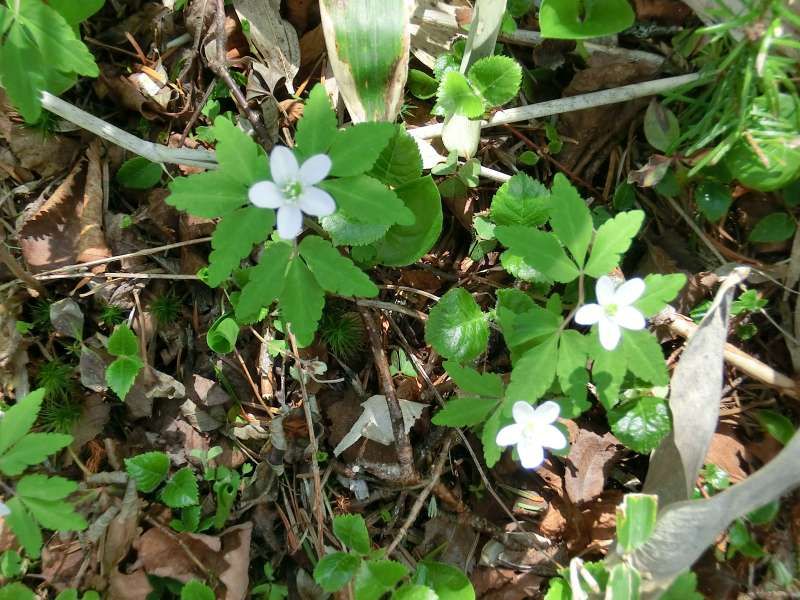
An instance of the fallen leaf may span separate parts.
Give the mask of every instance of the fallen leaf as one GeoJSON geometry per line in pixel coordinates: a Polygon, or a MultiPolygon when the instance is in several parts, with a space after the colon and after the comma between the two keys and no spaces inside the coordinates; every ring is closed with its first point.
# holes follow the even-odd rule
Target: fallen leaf
{"type": "Polygon", "coordinates": [[[154,398],[167,398],[172,399],[185,397],[185,389],[184,385],[169,375],[147,365],[138,375],[132,387],[125,398],[125,403],[132,419],[152,417],[153,402],[154,398]]]}
{"type": "MultiPolygon", "coordinates": [[[[137,537],[141,506],[141,502],[138,496],[135,479],[130,478],[127,484],[120,511],[116,517],[111,521],[99,546],[98,554],[103,573],[115,573],[117,567],[129,553],[137,537]]],[[[111,576],[111,583],[113,588],[114,575],[111,576]]]]}
{"type": "Polygon", "coordinates": [[[64,299],[51,303],[49,311],[50,321],[56,333],[62,336],[78,340],[82,340],[83,336],[84,318],[83,312],[77,302],[70,298],[64,298],[64,299]]]}
{"type": "MultiPolygon", "coordinates": [[[[361,404],[363,411],[361,415],[352,426],[350,430],[333,450],[336,457],[363,437],[387,446],[395,441],[388,407],[386,397],[382,395],[374,395],[361,404]]],[[[403,417],[403,423],[406,433],[408,433],[427,405],[400,399],[399,401],[403,417]]]]}
{"type": "Polygon", "coordinates": [[[528,598],[533,598],[538,596],[545,578],[532,572],[521,572],[511,569],[479,567],[469,576],[475,589],[476,597],[486,600],[524,600],[528,598]]]}
{"type": "Polygon", "coordinates": [[[148,600],[150,594],[154,591],[150,583],[146,574],[142,571],[137,571],[131,574],[124,574],[115,569],[110,576],[109,598],[116,600],[148,600]]]}
{"type": "Polygon", "coordinates": [[[28,357],[26,350],[26,344],[16,327],[17,318],[21,316],[21,304],[10,290],[0,295],[0,399],[7,401],[12,396],[11,392],[15,391],[16,397],[20,398],[26,395],[29,389],[27,365],[28,357]]]}
{"type": "Polygon", "coordinates": [[[101,394],[95,393],[87,396],[83,405],[81,415],[79,419],[72,428],[71,433],[73,440],[71,447],[75,451],[79,450],[82,446],[96,437],[102,432],[109,420],[111,405],[105,402],[101,394]]]}
{"type": "Polygon", "coordinates": [[[580,429],[576,438],[572,444],[566,461],[564,478],[566,491],[569,498],[573,503],[578,504],[589,501],[603,492],[606,479],[616,459],[621,453],[619,443],[611,433],[606,433],[601,436],[587,429],[580,429]]]}

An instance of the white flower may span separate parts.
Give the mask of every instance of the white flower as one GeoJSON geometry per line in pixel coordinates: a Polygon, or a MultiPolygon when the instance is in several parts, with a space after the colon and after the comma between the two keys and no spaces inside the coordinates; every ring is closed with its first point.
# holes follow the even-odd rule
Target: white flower
{"type": "Polygon", "coordinates": [[[563,433],[552,424],[558,419],[560,408],[558,404],[552,401],[547,401],[534,408],[531,404],[523,401],[517,401],[512,408],[512,412],[515,423],[502,428],[497,434],[496,443],[502,447],[516,445],[522,466],[528,469],[535,469],[544,461],[544,448],[562,449],[566,447],[567,441],[563,433]]]}
{"type": "Polygon", "coordinates": [[[318,217],[328,216],[336,210],[335,200],[326,191],[314,186],[326,178],[331,168],[331,160],[326,154],[318,154],[312,156],[299,165],[293,152],[285,146],[276,146],[270,156],[270,166],[272,181],[261,181],[251,186],[248,196],[251,203],[258,207],[277,209],[277,229],[280,237],[287,240],[295,239],[302,230],[303,213],[318,217]]]}
{"type": "Polygon", "coordinates": [[[613,278],[607,276],[603,276],[598,279],[595,290],[598,303],[584,304],[575,315],[575,321],[582,325],[589,325],[598,324],[600,344],[607,350],[615,350],[621,338],[621,328],[636,330],[645,329],[645,316],[637,309],[632,306],[641,296],[645,290],[645,283],[641,278],[635,278],[627,281],[618,287],[613,278]]]}
{"type": "Polygon", "coordinates": [[[10,514],[10,510],[5,503],[1,502],[0,503],[0,518],[2,518],[10,514]]]}

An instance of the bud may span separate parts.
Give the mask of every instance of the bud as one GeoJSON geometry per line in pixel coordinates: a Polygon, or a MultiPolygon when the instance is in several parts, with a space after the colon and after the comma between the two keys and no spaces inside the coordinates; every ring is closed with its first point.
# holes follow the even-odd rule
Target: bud
{"type": "Polygon", "coordinates": [[[442,136],[442,140],[446,148],[450,151],[456,150],[460,157],[467,159],[471,158],[476,153],[480,138],[481,120],[472,120],[464,116],[458,115],[453,115],[446,118],[443,127],[442,136]]]}

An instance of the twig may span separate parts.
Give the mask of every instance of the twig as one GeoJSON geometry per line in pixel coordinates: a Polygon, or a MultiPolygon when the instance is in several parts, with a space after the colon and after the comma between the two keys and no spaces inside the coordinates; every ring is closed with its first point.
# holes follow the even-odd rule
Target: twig
{"type": "Polygon", "coordinates": [[[422,321],[426,321],[428,317],[427,313],[400,305],[388,302],[375,300],[363,299],[359,299],[355,301],[357,306],[378,308],[379,309],[397,312],[422,321]]]}
{"type": "Polygon", "coordinates": [[[711,242],[700,228],[672,197],[667,196],[667,199],[671,206],[681,217],[692,230],[703,242],[715,256],[721,264],[725,264],[727,262],[723,256],[711,242]]]}
{"type": "Polygon", "coordinates": [[[432,470],[429,482],[420,493],[414,503],[408,515],[392,541],[386,551],[387,556],[392,553],[405,536],[410,528],[416,520],[428,497],[438,482],[449,454],[450,448],[454,441],[457,435],[457,431],[451,431],[446,437],[442,448],[432,470]]]}
{"type": "MultiPolygon", "coordinates": [[[[0,231],[0,262],[6,265],[12,273],[17,277],[19,281],[23,281],[34,293],[42,296],[46,295],[46,291],[36,278],[27,271],[7,249],[4,242],[4,235],[0,231]]],[[[4,285],[0,289],[4,289],[8,285],[4,285]]]]}
{"type": "Polygon", "coordinates": [[[181,280],[199,280],[198,275],[184,274],[156,273],[135,273],[113,272],[104,273],[82,272],[77,273],[67,273],[48,275],[35,275],[36,279],[40,281],[75,278],[81,278],[85,277],[89,278],[96,277],[110,278],[131,279],[158,279],[181,280]]]}
{"type": "MultiPolygon", "coordinates": [[[[643,82],[595,92],[498,111],[487,120],[482,121],[481,128],[491,127],[536,119],[542,117],[628,101],[634,99],[663,93],[699,80],[701,76],[697,73],[684,75],[643,82]]],[[[414,138],[428,139],[441,136],[443,124],[439,123],[408,130],[414,138]]]]}
{"type": "Polygon", "coordinates": [[[376,368],[387,403],[395,440],[401,475],[400,477],[403,483],[410,483],[418,480],[413,463],[413,454],[408,436],[406,432],[402,411],[397,397],[388,362],[382,347],[381,336],[376,322],[370,310],[359,306],[359,311],[365,324],[369,336],[376,368]]]}

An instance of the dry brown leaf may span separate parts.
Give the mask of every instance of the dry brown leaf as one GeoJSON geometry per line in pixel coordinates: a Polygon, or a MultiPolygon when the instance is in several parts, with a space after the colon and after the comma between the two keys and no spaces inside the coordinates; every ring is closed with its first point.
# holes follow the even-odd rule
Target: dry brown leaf
{"type": "MultiPolygon", "coordinates": [[[[120,511],[116,518],[111,521],[106,532],[99,545],[98,554],[103,574],[115,573],[118,565],[128,554],[136,539],[138,530],[141,504],[137,493],[136,482],[131,478],[128,482],[120,511]]],[[[111,580],[113,586],[114,575],[111,580]]]]}
{"type": "Polygon", "coordinates": [[[571,447],[566,462],[564,478],[566,492],[572,502],[578,504],[589,501],[603,492],[605,481],[620,451],[616,438],[610,433],[601,436],[587,429],[581,429],[571,447]]]}
{"type": "Polygon", "coordinates": [[[657,21],[655,22],[677,25],[682,25],[692,14],[691,9],[683,2],[679,0],[634,0],[637,21],[657,21]]]}
{"type": "Polygon", "coordinates": [[[285,3],[287,19],[295,28],[300,35],[307,31],[310,22],[319,20],[319,9],[317,0],[289,0],[285,3]]]}
{"type": "Polygon", "coordinates": [[[536,597],[545,579],[537,574],[530,572],[521,572],[509,569],[479,567],[472,574],[470,578],[475,589],[476,597],[486,600],[523,600],[536,597]]]}
{"type": "Polygon", "coordinates": [[[744,480],[748,474],[746,468],[748,464],[747,458],[748,450],[737,434],[736,430],[730,425],[726,423],[720,423],[717,431],[713,434],[705,462],[713,464],[723,469],[736,481],[744,480]]]}
{"type": "Polygon", "coordinates": [[[0,399],[5,401],[15,396],[19,398],[27,394],[29,389],[27,365],[28,357],[26,350],[26,343],[16,327],[17,318],[21,316],[21,305],[19,299],[9,290],[0,296],[0,399]]]}
{"type": "Polygon", "coordinates": [[[299,41],[300,55],[300,70],[302,71],[315,65],[326,49],[323,30],[320,24],[317,27],[303,34],[299,41]]]}
{"type": "Polygon", "coordinates": [[[587,548],[600,551],[604,553],[612,544],[616,534],[616,508],[622,501],[624,494],[621,490],[608,490],[590,502],[582,507],[583,524],[582,539],[576,539],[570,540],[570,549],[574,550],[587,548]]]}
{"type": "Polygon", "coordinates": [[[147,600],[150,593],[154,591],[148,580],[146,573],[142,571],[137,571],[131,574],[124,574],[116,570],[110,576],[109,598],[113,600],[147,600]]]}
{"type": "Polygon", "coordinates": [[[82,409],[81,416],[72,429],[71,434],[73,437],[72,449],[77,452],[81,447],[101,433],[109,419],[111,405],[104,402],[103,395],[94,393],[87,396],[84,402],[82,409]]]}

